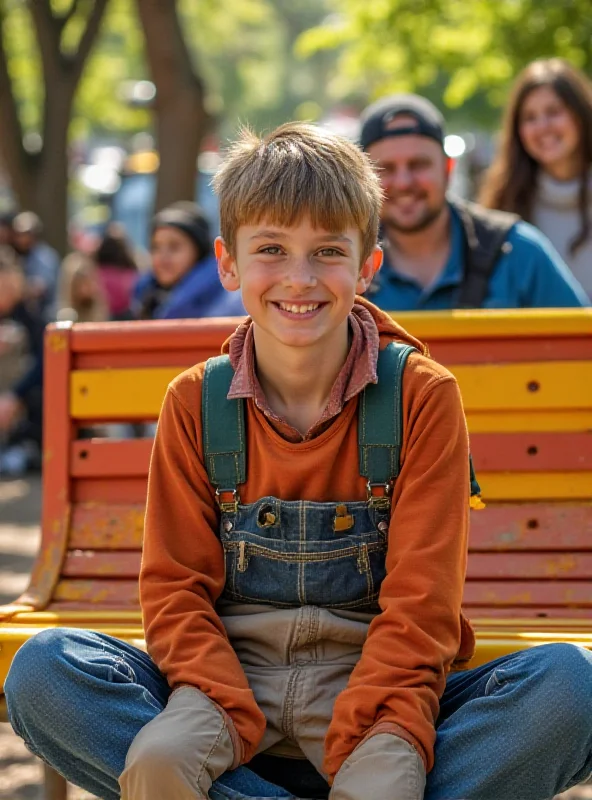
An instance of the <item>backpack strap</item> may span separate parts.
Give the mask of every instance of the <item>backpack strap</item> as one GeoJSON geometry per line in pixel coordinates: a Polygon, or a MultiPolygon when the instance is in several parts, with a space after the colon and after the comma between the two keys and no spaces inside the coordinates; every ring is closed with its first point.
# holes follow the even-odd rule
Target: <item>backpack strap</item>
{"type": "Polygon", "coordinates": [[[457,308],[481,308],[486,298],[490,279],[503,247],[511,230],[520,219],[518,215],[491,209],[487,209],[470,202],[456,199],[449,201],[459,216],[463,229],[465,242],[464,275],[457,304],[457,308]]]}
{"type": "Polygon", "coordinates": [[[361,475],[367,479],[369,501],[376,497],[375,505],[387,505],[392,483],[400,472],[400,456],[403,434],[402,411],[402,389],[403,371],[409,354],[417,348],[397,342],[392,342],[379,352],[377,367],[378,384],[368,384],[361,394],[358,424],[359,469],[361,475]]]}
{"type": "Polygon", "coordinates": [[[202,418],[204,461],[210,482],[215,487],[220,507],[223,511],[235,511],[238,503],[237,487],[246,481],[246,446],[244,412],[244,402],[241,398],[228,400],[227,396],[234,373],[228,355],[207,359],[202,387],[202,418]]]}

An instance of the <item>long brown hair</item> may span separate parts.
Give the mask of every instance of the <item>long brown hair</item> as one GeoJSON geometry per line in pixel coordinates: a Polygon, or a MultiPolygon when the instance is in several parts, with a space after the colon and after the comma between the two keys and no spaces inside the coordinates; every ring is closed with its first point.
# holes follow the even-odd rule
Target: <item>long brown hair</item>
{"type": "Polygon", "coordinates": [[[527,95],[534,90],[543,86],[551,88],[574,116],[580,132],[581,171],[578,204],[581,222],[580,230],[569,246],[572,254],[587,240],[590,231],[588,175],[592,161],[592,84],[585,75],[563,59],[553,58],[534,61],[523,70],[515,81],[503,119],[499,149],[491,166],[485,175],[480,194],[479,200],[484,206],[517,213],[529,222],[531,217],[539,164],[524,150],[519,133],[520,112],[527,95]]]}

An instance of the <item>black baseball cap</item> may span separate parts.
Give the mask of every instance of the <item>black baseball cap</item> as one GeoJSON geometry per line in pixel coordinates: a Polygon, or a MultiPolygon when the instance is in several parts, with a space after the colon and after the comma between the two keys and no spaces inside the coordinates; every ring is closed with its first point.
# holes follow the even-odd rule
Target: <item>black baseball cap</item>
{"type": "Polygon", "coordinates": [[[152,232],[161,227],[173,227],[183,232],[196,244],[200,260],[212,252],[212,238],[208,221],[202,209],[196,204],[189,201],[178,201],[158,212],[154,217],[152,223],[152,232]]]}
{"type": "Polygon", "coordinates": [[[379,100],[365,109],[361,116],[361,124],[360,145],[365,151],[372,144],[384,138],[406,135],[419,135],[433,139],[443,146],[444,142],[444,118],[438,109],[427,99],[414,94],[397,94],[379,100]],[[406,125],[393,128],[390,124],[399,115],[411,116],[414,121],[406,125]]]}

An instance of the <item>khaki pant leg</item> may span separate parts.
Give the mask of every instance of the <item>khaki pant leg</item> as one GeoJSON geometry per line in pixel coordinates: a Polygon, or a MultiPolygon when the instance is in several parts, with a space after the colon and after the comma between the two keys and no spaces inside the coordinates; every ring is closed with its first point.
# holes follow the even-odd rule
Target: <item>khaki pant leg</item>
{"type": "Polygon", "coordinates": [[[323,763],[325,751],[325,737],[332,718],[333,708],[337,696],[347,685],[351,671],[351,666],[338,664],[326,665],[308,665],[299,676],[297,692],[295,696],[294,707],[297,716],[296,733],[296,740],[303,753],[323,777],[328,777],[323,769],[323,763]]]}
{"type": "Polygon", "coordinates": [[[191,687],[182,687],[173,692],[165,709],[143,728],[137,734],[127,754],[125,768],[119,780],[122,800],[193,800],[207,798],[212,783],[223,773],[235,765],[235,755],[233,743],[225,718],[217,707],[200,691],[191,687]]]}
{"type": "Polygon", "coordinates": [[[335,778],[330,795],[330,800],[423,800],[426,778],[423,762],[416,750],[407,742],[392,734],[386,733],[372,736],[356,748],[352,754],[344,763],[335,778]]]}

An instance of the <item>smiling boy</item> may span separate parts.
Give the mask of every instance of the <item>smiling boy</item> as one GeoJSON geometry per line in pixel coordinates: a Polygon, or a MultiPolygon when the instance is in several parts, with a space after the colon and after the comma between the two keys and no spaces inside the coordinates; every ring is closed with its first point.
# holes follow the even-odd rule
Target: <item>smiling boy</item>
{"type": "Polygon", "coordinates": [[[106,800],[321,798],[336,800],[497,800],[512,796],[527,800],[547,798],[590,772],[591,657],[583,649],[560,645],[535,648],[467,672],[450,672],[470,659],[475,640],[460,610],[467,551],[469,492],[468,438],[459,392],[454,376],[429,358],[424,347],[376,307],[360,298],[382,261],[376,242],[381,197],[377,179],[365,155],[348,142],[313,127],[293,123],[261,139],[246,132],[231,150],[215,182],[220,197],[222,238],[215,243],[221,279],[227,289],[240,291],[249,316],[224,346],[224,355],[189,369],[171,383],[164,401],[151,460],[140,592],[149,655],[111,637],[83,631],[46,631],[27,643],[16,656],[5,687],[12,724],[32,748],[66,776],[106,800]]]}

